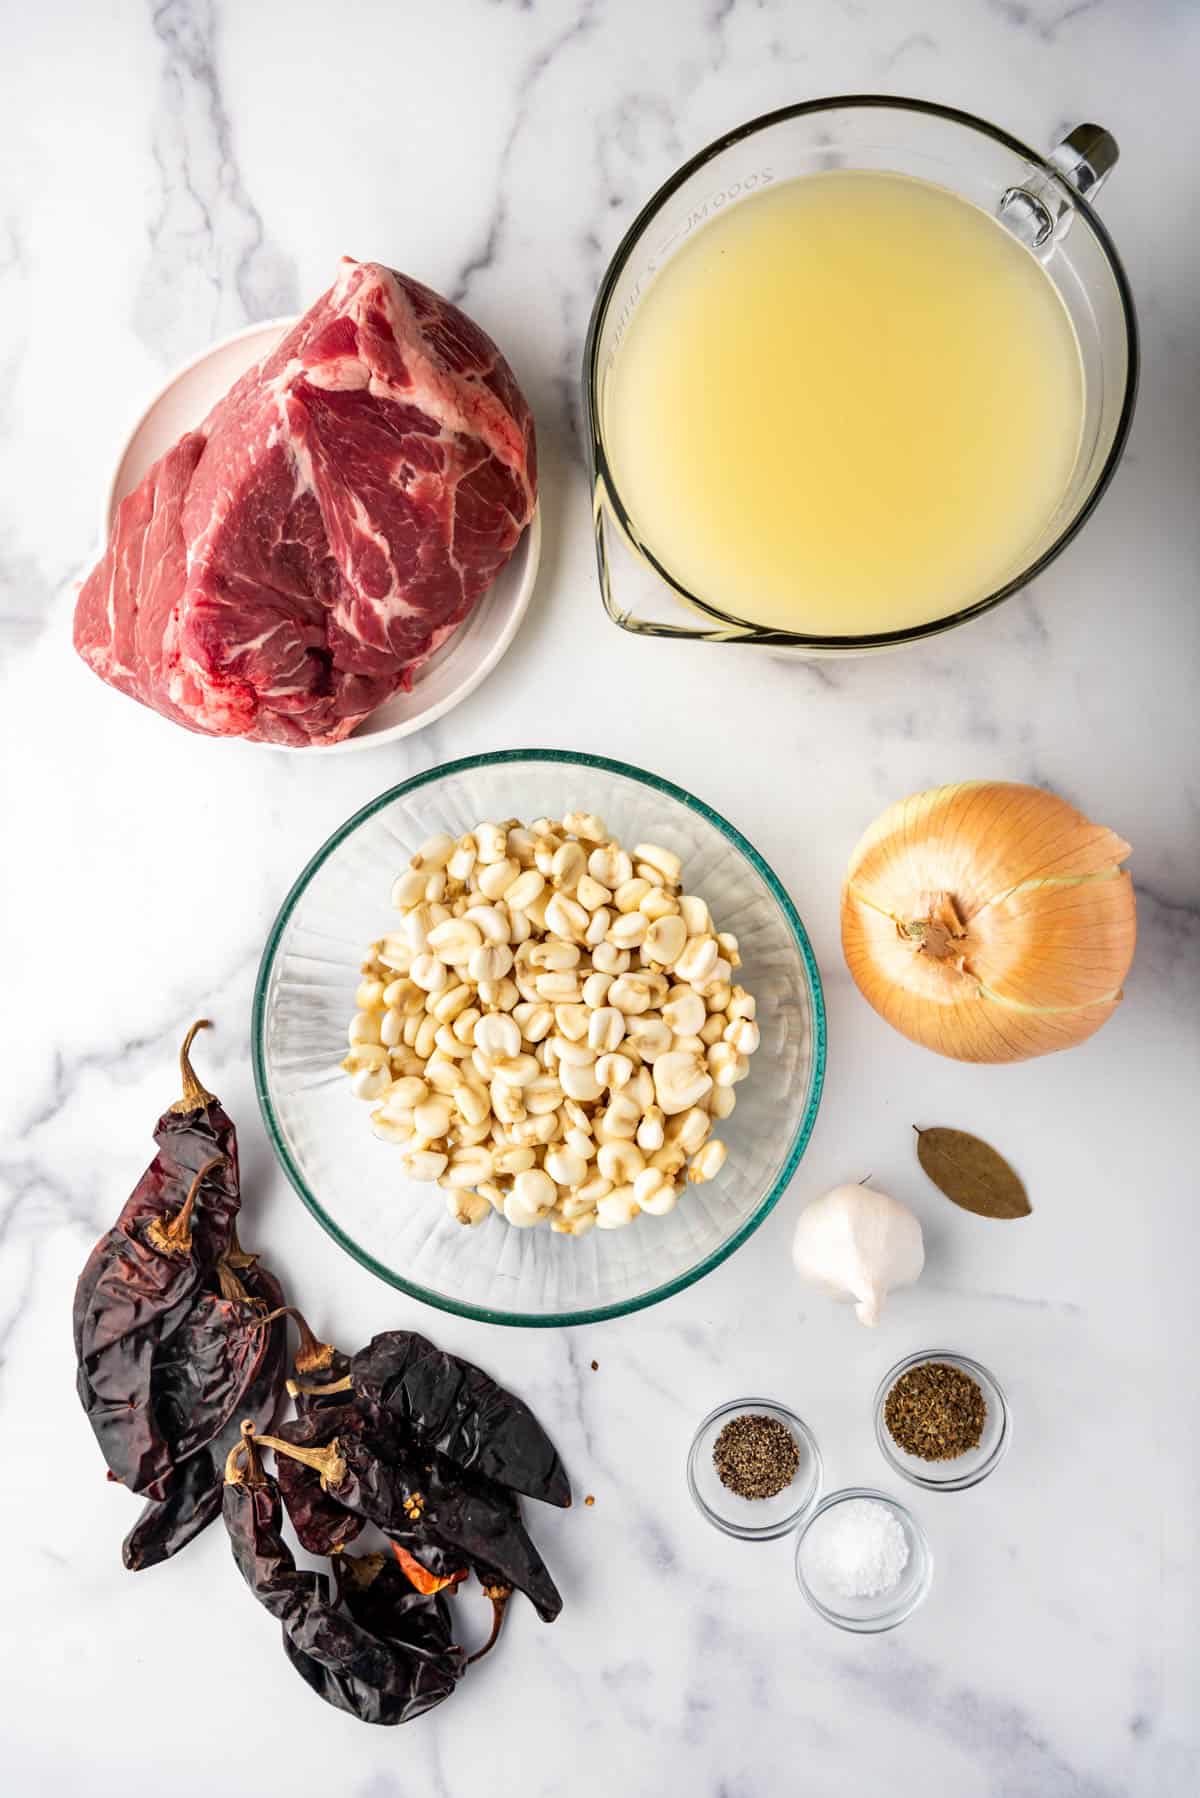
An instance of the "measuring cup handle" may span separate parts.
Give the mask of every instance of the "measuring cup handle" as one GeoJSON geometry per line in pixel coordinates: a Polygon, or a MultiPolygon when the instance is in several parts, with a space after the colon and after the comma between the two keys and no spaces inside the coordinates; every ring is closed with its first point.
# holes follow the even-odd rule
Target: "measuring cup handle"
{"type": "Polygon", "coordinates": [[[1067,134],[1051,152],[1048,159],[1084,199],[1093,200],[1119,159],[1119,147],[1114,137],[1103,127],[1090,122],[1080,124],[1067,134]]]}
{"type": "MultiPolygon", "coordinates": [[[[1024,184],[1007,188],[997,209],[1002,222],[1029,248],[1048,256],[1069,228],[1073,209],[1053,180],[1036,175],[1024,184]]],[[[1082,198],[1092,202],[1119,158],[1118,143],[1106,129],[1093,123],[1084,123],[1072,129],[1048,155],[1049,166],[1082,198]]]]}

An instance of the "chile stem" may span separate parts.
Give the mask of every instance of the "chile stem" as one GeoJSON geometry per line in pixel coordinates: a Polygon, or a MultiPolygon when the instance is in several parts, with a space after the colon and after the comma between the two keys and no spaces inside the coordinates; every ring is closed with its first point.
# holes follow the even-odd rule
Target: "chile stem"
{"type": "Polygon", "coordinates": [[[168,1254],[188,1254],[192,1245],[192,1220],[199,1189],[205,1178],[215,1167],[224,1164],[226,1157],[219,1153],[206,1162],[194,1176],[183,1205],[169,1223],[160,1218],[154,1218],[147,1228],[147,1238],[155,1249],[168,1254]]]}
{"type": "Polygon", "coordinates": [[[196,1034],[202,1029],[211,1028],[210,1020],[200,1019],[193,1023],[186,1035],[180,1050],[180,1067],[183,1091],[181,1097],[170,1108],[173,1113],[184,1114],[201,1109],[214,1101],[214,1095],[204,1088],[195,1074],[190,1061],[190,1050],[196,1034]]]}
{"type": "Polygon", "coordinates": [[[341,1453],[337,1437],[325,1448],[304,1448],[293,1445],[270,1435],[256,1434],[254,1439],[258,1446],[271,1448],[275,1453],[304,1464],[319,1474],[323,1490],[331,1484],[339,1485],[344,1481],[347,1471],[347,1463],[341,1453]]]}
{"type": "Polygon", "coordinates": [[[507,1585],[497,1583],[483,1585],[484,1592],[491,1602],[493,1610],[493,1619],[491,1633],[483,1646],[468,1658],[467,1665],[473,1664],[488,1654],[495,1644],[499,1636],[513,1588],[507,1585]]]}
{"type": "Polygon", "coordinates": [[[293,1364],[298,1374],[320,1372],[330,1367],[336,1351],[333,1345],[317,1338],[301,1312],[293,1306],[284,1306],[273,1311],[261,1320],[260,1327],[265,1327],[281,1316],[289,1316],[296,1325],[301,1339],[293,1364]]]}

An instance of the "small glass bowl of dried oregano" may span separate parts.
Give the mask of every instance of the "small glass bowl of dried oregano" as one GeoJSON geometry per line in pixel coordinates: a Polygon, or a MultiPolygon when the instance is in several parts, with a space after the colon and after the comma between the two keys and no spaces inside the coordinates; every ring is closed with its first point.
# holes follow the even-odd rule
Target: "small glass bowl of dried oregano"
{"type": "Polygon", "coordinates": [[[815,1506],[821,1489],[822,1462],[814,1435],[800,1417],[779,1402],[760,1398],[745,1398],[721,1405],[704,1419],[693,1438],[687,1462],[688,1487],[701,1514],[722,1532],[746,1540],[774,1539],[794,1528],[815,1506]]]}
{"type": "Polygon", "coordinates": [[[987,1478],[1004,1456],[1011,1436],[1011,1418],[1004,1392],[995,1377],[979,1363],[958,1352],[933,1350],[911,1355],[892,1368],[880,1384],[875,1399],[875,1432],[881,1451],[891,1467],[914,1485],[932,1491],[961,1491],[987,1478]]]}

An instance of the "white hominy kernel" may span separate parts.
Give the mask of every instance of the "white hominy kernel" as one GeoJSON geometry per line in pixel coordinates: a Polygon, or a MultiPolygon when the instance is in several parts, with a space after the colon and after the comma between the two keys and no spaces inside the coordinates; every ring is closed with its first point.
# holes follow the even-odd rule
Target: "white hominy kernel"
{"type": "Polygon", "coordinates": [[[519,864],[512,858],[506,857],[502,860],[486,865],[480,870],[478,878],[479,889],[486,899],[493,902],[505,896],[507,891],[521,875],[519,864]]]}
{"type": "Polygon", "coordinates": [[[707,905],[701,898],[691,895],[683,894],[679,900],[680,913],[684,920],[689,937],[707,934],[711,929],[711,920],[707,905]]]}
{"type": "MultiPolygon", "coordinates": [[[[586,853],[580,842],[568,841],[561,844],[554,853],[551,864],[551,878],[561,894],[572,893],[586,870],[586,853]]],[[[549,908],[546,915],[549,921],[550,915],[549,908]]],[[[556,929],[556,925],[552,923],[550,927],[556,929]]]]}
{"type": "Polygon", "coordinates": [[[348,1030],[348,1041],[351,1046],[362,1043],[378,1044],[381,1040],[381,1034],[383,1013],[358,1012],[352,1020],[348,1030]]]}
{"type": "Polygon", "coordinates": [[[703,999],[689,986],[673,986],[662,1006],[662,1016],[676,1035],[691,1035],[699,1032],[706,1020],[706,1009],[703,999]]]}
{"type": "Polygon", "coordinates": [[[586,1041],[573,1041],[568,1038],[557,1036],[548,1040],[554,1060],[560,1064],[584,1067],[592,1065],[596,1059],[596,1053],[586,1041]]]}
{"type": "Polygon", "coordinates": [[[465,1123],[469,1126],[477,1127],[487,1124],[490,1120],[491,1111],[488,1099],[464,1083],[454,1089],[453,1096],[454,1106],[465,1123]]]}
{"type": "MultiPolygon", "coordinates": [[[[590,1012],[587,1024],[587,1039],[590,1047],[599,1054],[610,1053],[617,1048],[625,1034],[626,1026],[625,1015],[614,1007],[603,1006],[590,1012]]],[[[585,1005],[587,1001],[587,990],[585,984],[584,993],[585,1005]]],[[[607,979],[603,975],[591,978],[607,979]]]]}
{"type": "Polygon", "coordinates": [[[538,997],[552,1003],[578,1001],[581,995],[579,981],[573,970],[540,972],[534,980],[534,990],[538,997]]]}
{"type": "Polygon", "coordinates": [[[489,1059],[507,1059],[517,1056],[521,1050],[522,1032],[514,1017],[506,1013],[496,1013],[481,1017],[475,1028],[474,1047],[489,1059]]]}
{"type": "Polygon", "coordinates": [[[514,1008],[512,1014],[527,1042],[537,1044],[547,1038],[554,1026],[554,1012],[552,1007],[544,1002],[535,1001],[519,1003],[514,1008]]]}
{"type": "Polygon", "coordinates": [[[531,905],[543,894],[546,884],[544,876],[535,868],[526,868],[506,891],[504,901],[510,911],[527,909],[531,905]]]}
{"type": "Polygon", "coordinates": [[[603,1088],[612,1092],[617,1092],[631,1081],[634,1075],[634,1064],[627,1055],[619,1052],[603,1054],[595,1062],[596,1077],[603,1088]]]}
{"type": "Polygon", "coordinates": [[[635,1140],[644,1153],[652,1153],[662,1147],[665,1139],[663,1114],[657,1106],[652,1106],[643,1115],[635,1133],[635,1140]]]}
{"type": "Polygon", "coordinates": [[[411,869],[428,874],[444,868],[452,855],[456,846],[455,839],[445,833],[438,833],[426,840],[420,847],[410,862],[411,869]]]}
{"type": "Polygon", "coordinates": [[[618,911],[624,914],[637,912],[640,902],[650,891],[650,883],[643,878],[635,876],[621,883],[614,889],[614,903],[618,911]]]}
{"type": "Polygon", "coordinates": [[[544,1159],[544,1170],[557,1185],[568,1189],[578,1187],[587,1177],[587,1161],[577,1153],[565,1147],[547,1149],[544,1159]]]}
{"type": "Polygon", "coordinates": [[[615,1188],[596,1204],[596,1226],[603,1229],[611,1229],[623,1227],[632,1221],[639,1209],[631,1184],[615,1188]]]}
{"type": "Polygon", "coordinates": [[[577,1042],[587,1037],[589,1026],[589,1014],[585,1005],[580,1002],[558,1004],[554,1008],[555,1023],[557,1030],[561,1036],[572,1042],[577,1042]]]}
{"type": "Polygon", "coordinates": [[[663,967],[671,967],[678,959],[688,943],[687,930],[682,918],[677,915],[663,915],[653,922],[646,933],[644,946],[650,961],[663,967]]]}
{"type": "Polygon", "coordinates": [[[698,1034],[698,1040],[707,1047],[711,1046],[722,1039],[726,1025],[726,1018],[724,1014],[712,1013],[705,1021],[698,1034]]]}
{"type": "Polygon", "coordinates": [[[454,1036],[461,1042],[470,1047],[474,1047],[475,1031],[482,1015],[477,1007],[471,1005],[453,1019],[451,1026],[454,1036]]]}
{"type": "Polygon", "coordinates": [[[445,1200],[446,1208],[453,1219],[465,1227],[475,1227],[482,1223],[490,1214],[491,1208],[487,1199],[478,1193],[469,1191],[451,1191],[446,1194],[445,1200]]]}
{"type": "Polygon", "coordinates": [[[550,1219],[550,1228],[556,1233],[577,1237],[584,1235],[596,1226],[596,1215],[589,1211],[569,1219],[556,1213],[550,1219]]]}
{"type": "MultiPolygon", "coordinates": [[[[532,1116],[542,1116],[556,1112],[564,1096],[559,1079],[549,1074],[541,1074],[522,1089],[522,1097],[527,1110],[532,1116]]],[[[557,1123],[554,1131],[557,1135],[557,1123]]]]}
{"type": "Polygon", "coordinates": [[[465,882],[470,878],[476,862],[477,848],[474,836],[469,833],[458,839],[456,847],[447,864],[447,871],[456,881],[465,882]]]}
{"type": "Polygon", "coordinates": [[[610,927],[608,934],[608,940],[619,948],[631,950],[643,946],[651,926],[644,913],[634,910],[618,916],[610,927]]]}
{"type": "Polygon", "coordinates": [[[507,944],[481,945],[472,952],[468,961],[468,974],[476,983],[497,982],[508,974],[513,964],[513,952],[507,944]]]}
{"type": "Polygon", "coordinates": [[[597,1155],[597,1164],[600,1174],[618,1186],[633,1181],[645,1166],[644,1156],[632,1140],[612,1139],[600,1145],[597,1155]]]}
{"type": "Polygon", "coordinates": [[[594,813],[578,811],[571,811],[565,815],[561,822],[563,831],[578,837],[585,843],[597,844],[605,842],[608,834],[602,819],[594,813]]]}
{"type": "Polygon", "coordinates": [[[360,1010],[369,1011],[380,1009],[383,1004],[384,984],[378,977],[370,977],[361,981],[356,991],[355,1000],[357,1006],[360,1010]]]}
{"type": "Polygon", "coordinates": [[[633,865],[631,857],[615,843],[610,842],[593,849],[588,857],[588,873],[596,882],[612,891],[632,877],[633,865]]]}
{"type": "Polygon", "coordinates": [[[401,1166],[410,1179],[421,1183],[437,1180],[446,1170],[449,1158],[444,1152],[430,1150],[417,1150],[402,1156],[401,1166]]]}
{"type": "Polygon", "coordinates": [[[698,1105],[713,1085],[713,1076],[699,1057],[670,1050],[654,1062],[653,1076],[657,1101],[666,1116],[672,1116],[698,1105]]]}
{"type": "Polygon", "coordinates": [[[505,911],[498,906],[476,904],[471,906],[464,915],[465,920],[473,924],[485,944],[497,946],[507,944],[510,940],[510,921],[505,911]]]}
{"type": "MultiPolygon", "coordinates": [[[[662,1180],[660,1175],[660,1183],[648,1193],[645,1199],[639,1200],[639,1208],[642,1213],[657,1217],[665,1216],[674,1209],[679,1196],[677,1187],[670,1181],[662,1180]]],[[[658,1170],[647,1170],[657,1174],[658,1170]]]]}
{"type": "Polygon", "coordinates": [[[592,951],[592,964],[595,971],[613,976],[619,976],[627,971],[631,964],[631,957],[628,951],[619,950],[614,944],[604,941],[596,944],[592,951]]]}
{"type": "Polygon", "coordinates": [[[451,1118],[451,1107],[443,1097],[424,1100],[413,1108],[413,1124],[420,1135],[428,1139],[440,1138],[449,1130],[451,1118]]]}
{"type": "Polygon", "coordinates": [[[536,1153],[532,1148],[515,1144],[495,1150],[493,1154],[494,1173],[503,1176],[516,1176],[536,1166],[536,1153]]]}
{"type": "Polygon", "coordinates": [[[727,1152],[725,1144],[716,1138],[705,1143],[691,1161],[688,1171],[688,1180],[692,1183],[701,1183],[714,1178],[724,1164],[727,1152]]]}
{"type": "Polygon", "coordinates": [[[638,1068],[624,1095],[625,1099],[637,1107],[639,1114],[644,1114],[655,1105],[655,1093],[653,1079],[649,1068],[644,1066],[638,1068]]]}
{"type": "Polygon", "coordinates": [[[431,1088],[443,1094],[449,1094],[455,1091],[463,1078],[458,1062],[439,1053],[425,1062],[417,1061],[416,1065],[423,1067],[425,1080],[431,1088]]]}
{"type": "Polygon", "coordinates": [[[507,831],[500,825],[494,822],[487,822],[476,826],[473,835],[475,840],[478,859],[482,864],[495,864],[505,859],[507,852],[507,831]]]}
{"type": "Polygon", "coordinates": [[[752,1020],[739,1018],[730,1023],[724,1031],[724,1039],[734,1047],[740,1055],[750,1056],[759,1048],[760,1036],[757,1024],[752,1020]]]}
{"type": "Polygon", "coordinates": [[[533,1055],[519,1054],[511,1057],[495,1058],[493,1062],[493,1081],[509,1087],[523,1088],[538,1077],[542,1070],[538,1061],[533,1055]]]}
{"type": "Polygon", "coordinates": [[[567,1129],[564,1139],[565,1146],[573,1154],[581,1158],[586,1164],[595,1152],[596,1145],[590,1135],[576,1129],[567,1129]]]}
{"type": "Polygon", "coordinates": [[[682,862],[677,854],[654,843],[639,843],[634,846],[633,853],[634,859],[647,863],[656,868],[670,883],[678,883],[682,872],[682,862]]]}
{"type": "Polygon", "coordinates": [[[424,872],[414,869],[409,869],[397,877],[393,883],[391,891],[391,904],[395,909],[403,911],[420,902],[425,895],[426,877],[424,872]]]}
{"type": "Polygon", "coordinates": [[[610,889],[597,881],[588,873],[584,873],[579,880],[575,892],[576,901],[589,913],[594,913],[598,910],[609,905],[613,896],[610,889]]]}
{"type": "Polygon", "coordinates": [[[418,1027],[411,1046],[419,1057],[426,1058],[431,1056],[437,1041],[438,1026],[433,1016],[427,1015],[418,1021],[418,1027]]]}
{"type": "Polygon", "coordinates": [[[379,1027],[379,1037],[381,1044],[391,1048],[398,1046],[402,1040],[404,1020],[404,1014],[396,1009],[390,1008],[382,1014],[379,1027]]]}
{"type": "Polygon", "coordinates": [[[416,957],[412,965],[411,976],[414,983],[428,993],[441,992],[450,982],[451,978],[448,966],[432,953],[424,952],[416,957]]]}
{"type": "Polygon", "coordinates": [[[428,1008],[440,1024],[451,1024],[470,1007],[473,995],[471,986],[464,982],[445,988],[438,994],[432,995],[428,1008]]]}
{"type": "Polygon", "coordinates": [[[658,1014],[652,1013],[642,1016],[634,1016],[628,1022],[628,1040],[645,1062],[652,1063],[658,1056],[671,1050],[673,1039],[671,1029],[658,1014]]]}
{"type": "Polygon", "coordinates": [[[667,1140],[675,1144],[689,1156],[695,1153],[706,1141],[711,1131],[711,1118],[707,1110],[695,1107],[683,1114],[671,1119],[666,1128],[667,1140]]]}
{"type": "Polygon", "coordinates": [[[390,1083],[390,1076],[386,1067],[363,1068],[351,1077],[351,1087],[355,1097],[365,1101],[373,1101],[383,1096],[390,1083]]]}
{"type": "Polygon", "coordinates": [[[607,1004],[628,1016],[637,1015],[650,1009],[652,990],[644,976],[622,973],[614,981],[607,995],[607,1004]]]}
{"type": "Polygon", "coordinates": [[[582,1185],[574,1195],[574,1200],[581,1207],[593,1207],[605,1196],[613,1190],[612,1183],[600,1175],[595,1175],[582,1185]]]}
{"type": "Polygon", "coordinates": [[[719,951],[715,938],[708,934],[690,936],[683,952],[674,964],[674,972],[678,980],[698,986],[709,979],[719,959],[719,951]]]}
{"type": "Polygon", "coordinates": [[[736,1106],[736,1093],[732,1086],[714,1087],[709,1100],[712,1116],[718,1121],[722,1121],[731,1115],[736,1106]]]}
{"type": "Polygon", "coordinates": [[[517,1228],[529,1228],[541,1223],[543,1212],[528,1207],[520,1203],[514,1194],[510,1193],[504,1200],[503,1213],[509,1224],[517,1228]]]}
{"type": "Polygon", "coordinates": [[[513,1195],[521,1205],[536,1211],[547,1210],[556,1202],[557,1194],[554,1181],[544,1170],[532,1168],[516,1175],[513,1184],[513,1195]]]}
{"type": "Polygon", "coordinates": [[[720,1086],[734,1084],[738,1078],[739,1054],[733,1045],[722,1040],[715,1043],[707,1050],[707,1065],[714,1083],[720,1086]]]}
{"type": "Polygon", "coordinates": [[[560,1074],[561,1082],[566,1096],[581,1103],[594,1101],[600,1098],[602,1089],[596,1075],[594,1067],[582,1067],[563,1065],[560,1074]]]}

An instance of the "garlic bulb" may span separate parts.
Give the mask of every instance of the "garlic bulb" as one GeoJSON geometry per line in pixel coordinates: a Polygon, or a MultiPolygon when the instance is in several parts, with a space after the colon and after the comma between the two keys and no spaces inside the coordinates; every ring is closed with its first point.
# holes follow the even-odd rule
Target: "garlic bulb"
{"type": "Polygon", "coordinates": [[[862,1185],[843,1185],[809,1204],[799,1215],[793,1243],[793,1261],[801,1277],[826,1288],[835,1296],[855,1301],[858,1320],[869,1327],[877,1324],[888,1290],[916,1282],[925,1263],[921,1223],[905,1205],[887,1195],[862,1185]]]}
{"type": "Polygon", "coordinates": [[[1130,853],[1129,845],[1053,794],[1017,783],[979,782],[928,790],[890,807],[863,836],[851,860],[842,895],[842,941],[849,970],[867,1001],[902,1034],[942,1055],[973,1062],[1016,1061],[1074,1045],[1092,1034],[1113,1013],[1133,956],[1136,922],[1132,881],[1119,865],[1130,853]]]}

